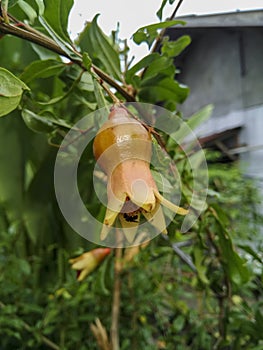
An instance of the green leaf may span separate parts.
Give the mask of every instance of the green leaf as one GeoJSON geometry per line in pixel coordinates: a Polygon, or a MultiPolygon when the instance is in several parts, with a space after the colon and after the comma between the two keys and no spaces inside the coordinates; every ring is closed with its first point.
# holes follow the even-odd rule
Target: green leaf
{"type": "Polygon", "coordinates": [[[209,104],[201,109],[196,113],[190,117],[187,121],[188,126],[192,129],[194,129],[209,119],[213,111],[213,105],[209,104]]]}
{"type": "Polygon", "coordinates": [[[81,48],[83,52],[87,52],[90,57],[95,64],[102,67],[105,71],[116,79],[121,80],[121,76],[119,56],[108,39],[104,34],[97,24],[97,20],[99,15],[97,14],[94,18],[91,23],[87,23],[85,28],[80,35],[78,40],[78,44],[81,48]]]}
{"type": "Polygon", "coordinates": [[[262,263],[262,259],[254,249],[248,245],[239,244],[238,246],[243,250],[249,254],[256,260],[260,263],[262,263]]]}
{"type": "Polygon", "coordinates": [[[43,0],[35,0],[36,4],[38,5],[39,13],[40,16],[43,16],[45,9],[44,3],[43,0]]]}
{"type": "Polygon", "coordinates": [[[246,265],[246,261],[238,255],[236,251],[233,249],[233,245],[231,240],[230,237],[222,233],[223,234],[219,234],[219,243],[221,247],[225,265],[225,267],[232,281],[238,285],[248,282],[250,275],[249,271],[246,265]]]}
{"type": "Polygon", "coordinates": [[[154,61],[148,66],[144,72],[143,77],[143,82],[147,79],[152,78],[158,75],[161,75],[169,77],[173,79],[175,74],[175,67],[172,59],[163,56],[159,56],[159,59],[154,61]]]}
{"type": "Polygon", "coordinates": [[[142,27],[137,30],[133,35],[133,41],[137,44],[141,44],[142,42],[146,42],[150,49],[150,47],[154,41],[158,36],[158,31],[159,29],[163,29],[180,24],[180,25],[184,25],[185,23],[186,22],[175,20],[169,20],[171,21],[160,22],[162,23],[157,23],[142,27]]]}
{"type": "Polygon", "coordinates": [[[126,72],[126,80],[128,83],[132,83],[134,75],[139,71],[144,68],[148,66],[150,66],[148,65],[156,60],[159,60],[160,56],[158,53],[153,53],[148,55],[143,58],[136,64],[126,72]]]}
{"type": "Polygon", "coordinates": [[[34,132],[47,133],[48,133],[54,130],[55,126],[54,125],[51,121],[46,118],[40,116],[26,109],[25,108],[22,112],[22,116],[24,121],[28,128],[34,131],[34,132]]]}
{"type": "MultiPolygon", "coordinates": [[[[21,217],[21,212],[23,205],[24,179],[24,169],[26,157],[26,140],[28,140],[27,130],[18,115],[16,110],[13,118],[4,118],[0,119],[0,157],[1,161],[0,174],[0,203],[4,206],[9,220],[16,220],[21,217]]],[[[2,108],[2,102],[0,105],[2,108]]]]}
{"type": "Polygon", "coordinates": [[[158,81],[158,78],[148,79],[144,82],[142,82],[139,92],[140,98],[147,102],[158,102],[171,100],[181,104],[187,96],[189,92],[189,88],[168,77],[166,77],[158,81]]]}
{"type": "Polygon", "coordinates": [[[44,17],[53,30],[57,33],[57,35],[63,39],[67,42],[71,42],[70,41],[69,35],[67,31],[68,23],[68,18],[69,14],[74,2],[73,0],[69,0],[65,1],[61,0],[44,0],[45,6],[44,17]]]}
{"type": "Polygon", "coordinates": [[[156,183],[159,190],[160,191],[164,193],[170,193],[173,191],[173,187],[169,181],[160,173],[156,171],[152,170],[151,169],[151,173],[156,183]]]}
{"type": "Polygon", "coordinates": [[[17,4],[21,9],[27,16],[29,18],[29,22],[32,24],[33,24],[37,17],[37,14],[33,7],[29,5],[26,1],[22,0],[18,0],[17,4]]]}
{"type": "Polygon", "coordinates": [[[207,269],[206,265],[204,263],[205,256],[202,249],[200,247],[196,246],[195,246],[193,251],[194,259],[195,266],[197,270],[198,276],[202,282],[206,285],[210,284],[209,283],[209,280],[208,280],[206,275],[207,269]]]}
{"type": "Polygon", "coordinates": [[[185,35],[175,40],[177,41],[169,41],[168,38],[165,40],[163,42],[161,50],[162,54],[167,56],[170,57],[175,57],[179,55],[191,42],[191,40],[190,36],[186,35],[185,35]]]}
{"type": "Polygon", "coordinates": [[[58,233],[58,230],[55,219],[56,212],[53,199],[54,191],[53,174],[51,170],[54,166],[56,154],[56,150],[51,148],[35,173],[33,178],[24,196],[23,211],[23,217],[26,228],[31,241],[36,245],[38,241],[47,243],[53,241],[54,234],[58,233]]]}
{"type": "Polygon", "coordinates": [[[229,277],[235,284],[240,285],[245,283],[249,281],[250,275],[249,271],[246,265],[246,261],[238,255],[234,247],[232,239],[229,233],[226,229],[226,223],[224,220],[225,212],[219,207],[215,204],[216,212],[214,216],[217,221],[218,225],[216,226],[217,230],[216,230],[218,238],[218,244],[220,247],[220,251],[222,255],[222,262],[227,273],[229,277]]]}
{"type": "Polygon", "coordinates": [[[174,133],[173,134],[173,138],[177,140],[178,143],[183,142],[184,138],[188,136],[191,131],[204,122],[211,116],[213,110],[213,106],[211,105],[207,105],[189,118],[186,123],[182,123],[181,128],[174,133]]]}
{"type": "Polygon", "coordinates": [[[39,78],[47,78],[58,74],[65,68],[65,64],[61,62],[55,60],[49,59],[51,60],[41,60],[32,62],[30,65],[25,68],[24,72],[20,75],[20,79],[22,80],[26,83],[28,83],[33,80],[39,78]]]}
{"type": "MultiPolygon", "coordinates": [[[[19,1],[17,0],[9,0],[8,3],[8,8],[13,7],[11,6],[17,5],[15,4],[19,1]]],[[[3,1],[2,2],[3,4],[3,1]]]]}
{"type": "Polygon", "coordinates": [[[89,72],[84,72],[81,77],[81,78],[79,82],[79,86],[82,90],[89,91],[94,91],[94,84],[92,76],[89,72]]]}
{"type": "Polygon", "coordinates": [[[76,78],[73,82],[72,84],[66,92],[62,95],[54,97],[47,101],[43,102],[38,101],[36,102],[40,105],[46,105],[46,106],[55,104],[62,101],[63,100],[68,97],[75,88],[76,87],[82,82],[82,86],[83,90],[84,88],[89,91],[93,91],[93,84],[92,87],[90,81],[88,81],[88,76],[90,76],[90,73],[86,72],[81,72],[76,78]]]}
{"type": "Polygon", "coordinates": [[[64,51],[67,55],[75,60],[80,60],[81,62],[81,58],[79,57],[74,49],[71,44],[70,39],[65,39],[63,38],[58,34],[56,32],[50,24],[46,21],[44,17],[40,16],[39,15],[39,20],[42,25],[47,31],[60,48],[64,51]]]}
{"type": "Polygon", "coordinates": [[[5,115],[9,113],[13,110],[18,106],[22,96],[24,90],[29,90],[29,88],[20,80],[10,72],[9,71],[5,69],[0,67],[0,117],[5,115]]]}
{"type": "Polygon", "coordinates": [[[41,116],[27,109],[23,109],[22,112],[22,116],[25,123],[30,129],[36,132],[44,133],[48,133],[52,131],[56,128],[59,127],[70,130],[71,128],[72,127],[63,120],[59,119],[51,118],[50,113],[48,116],[44,116],[46,115],[41,116]]]}

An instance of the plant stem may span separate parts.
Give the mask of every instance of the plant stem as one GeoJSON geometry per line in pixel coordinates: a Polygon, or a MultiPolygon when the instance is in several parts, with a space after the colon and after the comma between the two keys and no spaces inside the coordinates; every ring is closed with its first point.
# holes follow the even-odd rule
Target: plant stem
{"type": "MultiPolygon", "coordinates": [[[[8,23],[3,22],[0,17],[0,33],[5,34],[9,34],[31,42],[39,45],[49,50],[67,58],[72,62],[80,66],[82,69],[87,70],[84,66],[82,62],[82,56],[78,52],[74,51],[72,53],[76,55],[75,59],[71,57],[58,45],[53,40],[42,33],[19,21],[15,19],[11,16],[8,17],[14,21],[16,25],[8,23]]],[[[106,82],[117,90],[126,100],[130,102],[134,102],[135,98],[131,95],[121,86],[106,73],[92,63],[92,68],[97,75],[106,82]]]]}
{"type": "Polygon", "coordinates": [[[121,281],[122,261],[121,263],[123,249],[121,248],[115,248],[115,253],[114,274],[114,288],[113,292],[112,311],[111,333],[111,340],[112,350],[118,350],[120,349],[119,340],[119,323],[120,305],[121,285],[121,281]]]}
{"type": "MultiPolygon", "coordinates": [[[[162,40],[166,30],[166,28],[164,28],[160,33],[156,39],[154,45],[151,50],[152,53],[158,50],[158,48],[162,40]]],[[[168,19],[169,20],[173,20],[176,15],[177,12],[183,2],[183,0],[179,0],[179,1],[175,9],[171,15],[168,19]]]]}
{"type": "Polygon", "coordinates": [[[105,81],[103,81],[103,80],[99,78],[98,81],[99,83],[106,92],[108,95],[112,100],[114,104],[119,105],[121,104],[121,102],[114,94],[110,89],[105,83],[105,81]]]}
{"type": "MultiPolygon", "coordinates": [[[[0,34],[8,34],[36,44],[41,46],[61,56],[65,57],[71,61],[71,62],[80,66],[83,70],[87,71],[86,67],[82,64],[82,55],[74,50],[71,52],[76,55],[76,58],[73,58],[68,54],[53,40],[44,34],[18,20],[12,16],[8,14],[9,19],[15,23],[13,24],[9,23],[5,23],[0,15],[0,34]]],[[[112,87],[118,92],[125,98],[127,102],[137,102],[134,96],[130,94],[112,78],[98,67],[92,63],[91,68],[101,79],[112,87]]],[[[151,131],[162,148],[165,148],[164,144],[159,134],[155,132],[153,128],[151,128],[151,131]]],[[[101,84],[107,93],[109,92],[109,89],[105,89],[105,84],[101,84]]],[[[151,122],[150,118],[146,114],[146,121],[151,122]]]]}
{"type": "MultiPolygon", "coordinates": [[[[218,319],[218,328],[219,334],[220,336],[219,341],[224,341],[226,338],[227,329],[227,325],[225,320],[227,319],[226,315],[228,307],[228,302],[231,297],[231,283],[225,271],[224,267],[223,266],[224,282],[224,287],[226,288],[226,292],[224,292],[218,295],[217,296],[219,310],[218,319]]],[[[212,232],[208,229],[207,230],[208,238],[211,244],[214,248],[218,259],[219,260],[221,265],[223,265],[223,261],[222,254],[220,248],[216,245],[214,236],[212,232]]],[[[210,210],[215,217],[217,217],[217,213],[213,211],[215,210],[210,210]]]]}

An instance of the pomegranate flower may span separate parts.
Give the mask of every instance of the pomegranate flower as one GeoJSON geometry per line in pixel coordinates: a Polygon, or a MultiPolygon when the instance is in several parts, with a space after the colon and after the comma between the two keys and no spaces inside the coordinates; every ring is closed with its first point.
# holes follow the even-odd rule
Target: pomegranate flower
{"type": "Polygon", "coordinates": [[[165,220],[161,204],[178,214],[182,215],[186,215],[189,211],[172,203],[163,197],[159,192],[150,170],[150,165],[152,150],[152,146],[151,135],[141,123],[135,119],[130,117],[127,111],[122,107],[113,106],[108,121],[105,122],[95,137],[93,147],[94,155],[100,166],[108,176],[107,192],[108,198],[108,202],[101,237],[102,241],[106,238],[110,229],[118,217],[128,241],[132,243],[138,228],[141,214],[160,232],[167,233],[165,220]]]}
{"type": "Polygon", "coordinates": [[[69,261],[72,265],[72,269],[77,270],[78,274],[78,281],[81,281],[95,269],[105,258],[111,251],[111,249],[109,248],[96,248],[77,257],[69,260],[69,261]]]}

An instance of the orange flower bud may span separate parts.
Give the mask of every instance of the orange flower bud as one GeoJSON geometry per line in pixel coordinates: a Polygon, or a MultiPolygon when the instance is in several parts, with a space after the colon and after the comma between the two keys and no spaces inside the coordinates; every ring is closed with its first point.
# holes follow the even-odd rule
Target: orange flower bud
{"type": "Polygon", "coordinates": [[[78,281],[82,281],[86,276],[93,272],[96,267],[100,264],[111,251],[111,249],[109,248],[96,248],[77,257],[69,260],[69,261],[72,265],[71,268],[78,271],[78,281]]]}

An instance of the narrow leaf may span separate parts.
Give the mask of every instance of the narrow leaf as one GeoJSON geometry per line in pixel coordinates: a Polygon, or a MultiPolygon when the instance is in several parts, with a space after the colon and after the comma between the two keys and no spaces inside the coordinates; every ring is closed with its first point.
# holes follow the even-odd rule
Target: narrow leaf
{"type": "Polygon", "coordinates": [[[78,44],[83,51],[87,52],[90,57],[94,63],[103,68],[108,74],[112,75],[115,79],[121,80],[120,64],[119,57],[118,53],[114,49],[112,45],[99,27],[97,23],[98,15],[96,15],[91,23],[87,23],[86,27],[79,37],[78,44]]]}
{"type": "Polygon", "coordinates": [[[35,61],[31,63],[28,67],[26,67],[24,71],[21,75],[20,78],[26,83],[28,83],[33,80],[39,78],[46,78],[57,75],[59,73],[65,68],[65,64],[61,62],[54,60],[38,60],[40,61],[35,61]]]}
{"type": "Polygon", "coordinates": [[[29,5],[26,1],[23,0],[19,0],[17,3],[21,9],[27,16],[29,18],[29,22],[32,24],[33,24],[37,17],[37,14],[33,7],[29,5]]]}
{"type": "Polygon", "coordinates": [[[44,17],[40,16],[39,15],[39,20],[43,27],[45,28],[52,38],[57,44],[67,55],[75,60],[79,59],[80,61],[81,59],[77,54],[73,47],[72,47],[69,39],[65,39],[63,38],[58,34],[56,32],[50,24],[46,21],[44,17]]]}
{"type": "Polygon", "coordinates": [[[53,30],[58,34],[58,36],[65,40],[66,42],[70,42],[70,39],[67,31],[68,23],[68,18],[69,14],[74,2],[73,0],[69,0],[65,1],[61,0],[44,0],[45,6],[44,17],[53,30]]]}
{"type": "Polygon", "coordinates": [[[189,134],[191,131],[204,122],[211,116],[213,110],[213,106],[211,105],[207,105],[189,118],[186,123],[182,123],[181,128],[174,133],[173,134],[173,138],[177,140],[178,143],[182,142],[189,134]]]}
{"type": "Polygon", "coordinates": [[[56,128],[59,127],[70,130],[71,126],[64,121],[59,119],[55,119],[50,117],[45,116],[41,116],[25,108],[22,112],[22,116],[24,121],[27,126],[27,127],[36,132],[43,133],[48,133],[52,131],[56,128]]]}
{"type": "Polygon", "coordinates": [[[126,72],[126,81],[131,84],[133,76],[137,73],[137,72],[146,67],[151,63],[154,61],[159,59],[160,55],[157,53],[153,53],[148,55],[143,58],[136,64],[126,72]]]}

